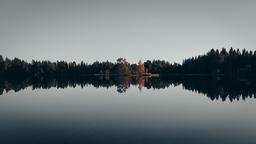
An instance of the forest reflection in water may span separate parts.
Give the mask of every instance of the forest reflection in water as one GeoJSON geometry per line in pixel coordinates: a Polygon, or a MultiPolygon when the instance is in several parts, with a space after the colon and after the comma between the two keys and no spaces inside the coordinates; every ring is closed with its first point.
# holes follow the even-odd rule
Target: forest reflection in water
{"type": "Polygon", "coordinates": [[[84,87],[90,85],[96,88],[103,87],[107,88],[112,87],[116,87],[118,93],[124,93],[131,85],[138,86],[138,89],[146,88],[147,89],[163,89],[167,88],[171,86],[177,86],[182,85],[183,89],[202,94],[206,96],[212,100],[217,100],[221,99],[223,101],[230,100],[228,101],[240,100],[244,100],[247,98],[256,98],[256,78],[233,78],[222,77],[202,76],[172,76],[150,77],[120,77],[112,76],[114,77],[96,76],[88,76],[81,78],[71,78],[67,79],[63,78],[55,79],[44,78],[38,79],[25,79],[0,80],[0,95],[7,93],[12,90],[17,92],[28,87],[32,87],[32,89],[48,89],[53,87],[60,88],[75,87],[79,86],[83,88],[84,87]]]}

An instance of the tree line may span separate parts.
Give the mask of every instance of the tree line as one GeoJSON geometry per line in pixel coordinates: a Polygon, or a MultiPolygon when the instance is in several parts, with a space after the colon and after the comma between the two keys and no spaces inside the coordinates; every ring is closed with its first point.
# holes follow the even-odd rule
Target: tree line
{"type": "Polygon", "coordinates": [[[149,71],[162,74],[163,75],[173,74],[176,75],[214,75],[237,76],[245,76],[245,75],[249,76],[254,76],[256,73],[256,51],[249,51],[245,49],[244,48],[241,52],[239,49],[233,49],[232,47],[228,50],[224,48],[223,47],[220,51],[217,49],[212,49],[205,54],[183,60],[182,64],[176,63],[172,64],[166,61],[161,61],[157,60],[152,62],[151,61],[147,61],[144,63],[146,68],[148,68],[149,71]]]}
{"type": "Polygon", "coordinates": [[[44,77],[51,78],[68,78],[79,77],[87,75],[123,75],[143,73],[143,72],[150,73],[154,73],[162,75],[191,75],[195,74],[204,75],[229,75],[233,76],[242,75],[255,75],[256,71],[256,51],[250,51],[243,49],[241,52],[239,49],[235,49],[231,48],[227,51],[224,47],[221,51],[213,49],[206,53],[206,54],[186,59],[180,64],[178,63],[171,63],[167,61],[163,60],[148,60],[143,63],[141,62],[132,64],[128,62],[124,58],[120,58],[115,62],[111,62],[107,61],[103,62],[96,61],[96,62],[90,64],[83,62],[78,63],[74,62],[59,61],[55,62],[45,61],[40,61],[32,60],[32,62],[27,62],[23,60],[16,58],[12,59],[0,57],[0,74],[1,78],[14,79],[40,78],[44,77]]]}

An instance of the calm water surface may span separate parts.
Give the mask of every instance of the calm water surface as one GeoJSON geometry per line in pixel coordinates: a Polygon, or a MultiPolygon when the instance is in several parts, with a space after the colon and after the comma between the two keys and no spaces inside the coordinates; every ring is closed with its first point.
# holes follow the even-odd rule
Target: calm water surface
{"type": "Polygon", "coordinates": [[[0,97],[0,143],[7,144],[33,144],[38,143],[67,144],[71,143],[78,144],[93,143],[91,144],[116,143],[133,143],[137,144],[146,143],[176,143],[181,144],[185,143],[236,144],[252,144],[256,143],[256,111],[256,99],[252,98],[241,99],[232,101],[228,100],[224,101],[220,99],[211,100],[210,98],[203,94],[183,89],[183,85],[173,86],[163,89],[148,89],[144,87],[139,91],[138,85],[132,85],[127,89],[125,93],[118,93],[116,87],[103,88],[103,87],[96,88],[90,85],[82,88],[78,86],[74,88],[69,87],[64,89],[53,88],[32,90],[31,86],[17,92],[11,91],[7,93],[3,93],[0,97]]]}

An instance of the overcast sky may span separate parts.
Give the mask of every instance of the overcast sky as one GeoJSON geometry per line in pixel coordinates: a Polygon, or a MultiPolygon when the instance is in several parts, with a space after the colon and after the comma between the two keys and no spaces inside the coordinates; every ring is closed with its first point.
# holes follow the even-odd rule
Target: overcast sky
{"type": "Polygon", "coordinates": [[[125,57],[128,61],[135,62],[140,60],[155,59],[163,59],[171,62],[175,61],[179,62],[183,59],[192,56],[203,54],[212,48],[216,48],[220,49],[223,47],[245,48],[251,50],[256,50],[256,20],[255,16],[256,12],[256,0],[0,0],[0,54],[11,58],[16,57],[30,61],[32,59],[42,60],[44,59],[53,60],[82,61],[91,62],[97,60],[102,61],[107,60],[114,61],[119,57],[125,57]]]}

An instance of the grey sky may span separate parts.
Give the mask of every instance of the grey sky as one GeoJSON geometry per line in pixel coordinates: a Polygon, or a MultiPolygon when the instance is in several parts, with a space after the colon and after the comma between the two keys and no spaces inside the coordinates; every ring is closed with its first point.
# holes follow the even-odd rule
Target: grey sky
{"type": "Polygon", "coordinates": [[[176,61],[180,62],[184,58],[204,53],[213,48],[231,47],[238,48],[245,48],[251,50],[256,50],[255,42],[256,26],[255,12],[256,14],[256,1],[252,0],[0,0],[0,54],[11,58],[18,57],[27,60],[36,59],[40,60],[45,59],[54,60],[82,61],[91,62],[97,60],[101,61],[106,60],[114,61],[119,57],[125,57],[129,61],[136,62],[140,59],[144,60],[149,59],[164,59],[171,62],[176,61]]]}

